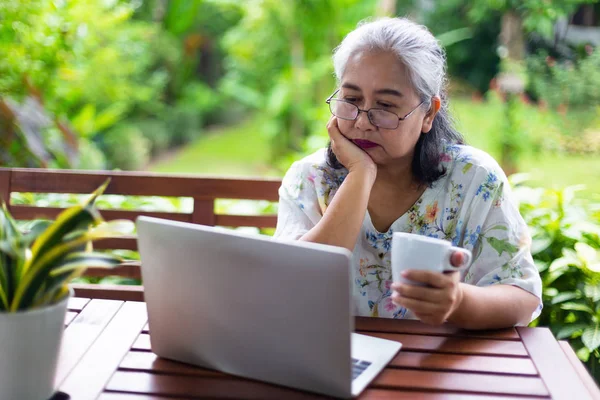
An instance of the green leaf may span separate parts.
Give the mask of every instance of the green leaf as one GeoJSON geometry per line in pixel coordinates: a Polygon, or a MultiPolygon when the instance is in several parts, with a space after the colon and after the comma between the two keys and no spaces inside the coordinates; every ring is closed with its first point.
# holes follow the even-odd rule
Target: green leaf
{"type": "Polygon", "coordinates": [[[572,337],[575,333],[583,330],[589,325],[585,324],[581,323],[582,324],[570,324],[563,327],[557,332],[555,336],[559,340],[560,340],[572,337]]]}
{"type": "Polygon", "coordinates": [[[49,275],[55,277],[70,271],[82,268],[96,267],[97,268],[111,268],[120,265],[123,260],[119,257],[107,253],[91,252],[78,252],[67,255],[61,263],[53,267],[53,268],[49,275]]]}
{"type": "Polygon", "coordinates": [[[127,105],[122,103],[114,103],[104,110],[97,115],[95,120],[94,129],[94,133],[105,130],[115,125],[118,121],[122,119],[124,115],[127,111],[127,105]]]}
{"type": "Polygon", "coordinates": [[[71,118],[70,122],[77,132],[81,134],[82,136],[87,137],[94,132],[94,123],[96,112],[96,108],[94,104],[86,104],[79,112],[78,114],[71,118]]]}
{"type": "Polygon", "coordinates": [[[588,284],[587,283],[584,287],[584,292],[586,297],[590,298],[595,302],[600,301],[600,287],[596,285],[588,284]]]}
{"type": "Polygon", "coordinates": [[[503,240],[493,237],[486,237],[487,242],[497,251],[499,256],[506,252],[511,255],[517,252],[518,248],[514,245],[508,242],[508,240],[503,240]]]}
{"type": "Polygon", "coordinates": [[[536,266],[539,273],[543,272],[547,270],[549,266],[549,263],[534,259],[534,263],[536,266]]]}
{"type": "Polygon", "coordinates": [[[2,286],[2,297],[10,304],[11,300],[13,299],[18,281],[21,275],[21,271],[26,252],[23,242],[21,233],[17,227],[16,223],[8,211],[5,203],[2,203],[2,208],[0,212],[0,286],[2,286]]]}
{"type": "Polygon", "coordinates": [[[600,273],[600,262],[595,262],[593,263],[587,264],[587,268],[592,271],[596,273],[600,273]]]}
{"type": "Polygon", "coordinates": [[[572,257],[569,255],[555,259],[550,265],[549,270],[551,272],[556,271],[560,269],[565,269],[569,266],[574,265],[579,265],[579,260],[576,258],[572,257]]]}
{"type": "Polygon", "coordinates": [[[552,305],[560,303],[580,297],[580,293],[576,292],[564,292],[558,294],[552,298],[551,303],[552,305]]]}
{"type": "Polygon", "coordinates": [[[568,303],[565,303],[560,306],[561,309],[571,311],[580,311],[588,313],[592,315],[594,315],[594,311],[588,306],[583,304],[572,302],[568,303]]]}
{"type": "Polygon", "coordinates": [[[44,233],[47,228],[53,224],[53,221],[49,220],[36,220],[29,228],[29,230],[23,236],[23,242],[25,246],[28,246],[36,240],[40,235],[44,233]]]}
{"type": "Polygon", "coordinates": [[[37,239],[32,246],[31,255],[27,260],[22,269],[22,278],[15,289],[15,293],[10,305],[10,311],[16,311],[30,307],[34,299],[39,297],[38,292],[43,289],[44,282],[53,265],[69,253],[78,249],[88,241],[108,236],[104,233],[97,235],[90,234],[76,240],[72,240],[65,243],[64,238],[72,232],[91,225],[95,225],[103,221],[93,204],[95,200],[106,188],[110,180],[106,180],[82,205],[74,206],[62,212],[57,218],[37,239]]]}
{"type": "Polygon", "coordinates": [[[593,264],[598,262],[599,258],[598,253],[594,248],[586,243],[582,242],[579,242],[574,245],[578,257],[587,265],[593,264]]]}
{"type": "Polygon", "coordinates": [[[467,27],[468,28],[460,28],[449,31],[444,33],[437,36],[438,41],[445,47],[451,46],[453,44],[469,39],[473,37],[473,33],[472,29],[467,27]]]}
{"type": "Polygon", "coordinates": [[[62,212],[55,221],[36,241],[32,248],[32,255],[34,259],[40,254],[51,248],[61,241],[65,235],[75,229],[95,223],[103,222],[98,212],[91,206],[95,200],[106,188],[110,180],[108,180],[100,187],[81,205],[72,207],[62,212]]]}
{"type": "Polygon", "coordinates": [[[468,163],[463,167],[462,172],[464,174],[465,174],[472,168],[473,164],[472,163],[468,163]]]}
{"type": "Polygon", "coordinates": [[[590,350],[586,347],[581,347],[576,353],[578,357],[581,361],[586,362],[589,360],[590,352],[590,350]]]}
{"type": "Polygon", "coordinates": [[[3,271],[4,271],[3,259],[0,256],[0,276],[4,276],[4,279],[0,279],[0,310],[3,311],[8,309],[9,305],[9,301],[7,297],[6,290],[6,278],[3,271]]]}
{"type": "Polygon", "coordinates": [[[600,323],[596,323],[596,325],[588,328],[584,330],[582,337],[582,341],[585,346],[591,351],[593,351],[600,346],[600,323]]]}
{"type": "Polygon", "coordinates": [[[531,250],[532,255],[534,255],[538,254],[547,249],[551,245],[553,241],[551,238],[546,237],[544,238],[538,239],[534,238],[532,241],[531,250]]]}
{"type": "MultiPolygon", "coordinates": [[[[130,232],[134,226],[133,222],[126,220],[115,220],[98,225],[96,228],[90,229],[86,234],[70,241],[55,246],[37,259],[31,262],[31,267],[27,272],[21,284],[17,289],[14,302],[11,306],[11,310],[17,310],[23,308],[27,308],[38,295],[36,293],[40,286],[51,272],[58,264],[63,262],[73,251],[81,250],[81,247],[93,241],[97,240],[122,236],[130,232]]],[[[79,263],[78,267],[83,266],[79,263]]]]}

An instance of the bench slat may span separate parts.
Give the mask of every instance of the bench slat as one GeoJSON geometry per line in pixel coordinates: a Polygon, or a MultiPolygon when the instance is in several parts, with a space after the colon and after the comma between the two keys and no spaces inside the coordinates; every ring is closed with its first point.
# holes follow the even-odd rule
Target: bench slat
{"type": "Polygon", "coordinates": [[[97,268],[91,267],[86,269],[84,276],[89,277],[98,277],[117,276],[130,278],[137,279],[141,279],[141,263],[138,261],[131,261],[110,269],[106,268],[97,268]]]}
{"type": "Polygon", "coordinates": [[[10,191],[15,192],[56,193],[90,193],[103,183],[107,178],[111,177],[111,181],[104,194],[136,195],[145,196],[178,196],[200,198],[204,197],[213,198],[263,200],[278,201],[278,189],[281,184],[281,180],[257,179],[204,178],[189,176],[162,175],[145,172],[97,171],[54,170],[12,168],[10,191]]]}
{"type": "MultiPolygon", "coordinates": [[[[191,222],[191,214],[183,213],[161,212],[132,211],[120,210],[105,210],[99,209],[100,213],[105,220],[126,219],[134,221],[139,216],[147,216],[185,222],[191,222]]],[[[16,220],[30,220],[38,218],[42,218],[55,219],[64,209],[60,208],[12,205],[11,209],[11,213],[16,220]]]]}
{"type": "Polygon", "coordinates": [[[234,215],[216,215],[215,223],[217,226],[232,227],[246,227],[269,228],[275,228],[277,223],[277,216],[272,215],[258,216],[234,215]]]}
{"type": "Polygon", "coordinates": [[[77,297],[84,297],[96,299],[103,299],[127,301],[144,301],[143,286],[133,285],[114,285],[104,284],[100,285],[90,284],[71,284],[68,286],[72,287],[77,297]]]}

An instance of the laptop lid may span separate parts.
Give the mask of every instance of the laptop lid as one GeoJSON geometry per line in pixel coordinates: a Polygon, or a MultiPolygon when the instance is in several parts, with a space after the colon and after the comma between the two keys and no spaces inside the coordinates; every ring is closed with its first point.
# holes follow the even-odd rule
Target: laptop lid
{"type": "Polygon", "coordinates": [[[140,216],[137,221],[139,250],[141,255],[145,298],[148,308],[152,350],[160,356],[246,377],[341,397],[349,397],[351,393],[351,335],[353,320],[351,313],[350,252],[341,248],[311,243],[277,241],[267,236],[249,235],[225,229],[140,216]]]}

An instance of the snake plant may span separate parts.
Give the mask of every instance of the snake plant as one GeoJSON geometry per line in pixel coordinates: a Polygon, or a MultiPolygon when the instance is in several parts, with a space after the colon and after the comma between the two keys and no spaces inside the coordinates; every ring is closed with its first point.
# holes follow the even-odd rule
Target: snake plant
{"type": "Polygon", "coordinates": [[[112,254],[94,251],[91,244],[97,240],[122,236],[133,231],[133,222],[125,220],[104,221],[94,204],[95,200],[102,194],[109,182],[108,180],[81,204],[64,210],[54,221],[38,220],[33,222],[27,232],[21,231],[3,203],[0,212],[0,312],[16,312],[38,308],[55,303],[66,297],[69,292],[68,284],[73,279],[82,275],[88,267],[99,267],[110,268],[118,265],[124,260],[112,254]]]}

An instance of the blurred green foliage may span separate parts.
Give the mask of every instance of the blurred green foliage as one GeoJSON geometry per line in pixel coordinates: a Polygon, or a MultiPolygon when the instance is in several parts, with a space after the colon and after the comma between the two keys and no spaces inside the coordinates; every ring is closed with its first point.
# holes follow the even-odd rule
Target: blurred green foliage
{"type": "Polygon", "coordinates": [[[529,226],[533,235],[532,254],[542,277],[544,310],[540,316],[532,325],[549,327],[558,339],[568,339],[580,359],[587,364],[588,368],[596,380],[600,382],[600,204],[587,204],[579,202],[576,196],[579,187],[570,187],[563,190],[535,189],[522,185],[522,176],[514,175],[511,181],[516,185],[514,192],[520,203],[521,212],[529,226]]]}
{"type": "Polygon", "coordinates": [[[35,145],[22,134],[32,130],[13,115],[19,112],[0,114],[6,130],[12,132],[10,143],[0,143],[0,163],[11,165],[64,167],[141,169],[148,161],[146,148],[155,153],[196,138],[202,129],[206,115],[221,107],[216,91],[206,83],[214,83],[222,72],[217,67],[223,57],[219,52],[218,37],[240,18],[237,8],[224,2],[181,1],[157,2],[81,0],[76,2],[35,0],[0,2],[0,98],[13,110],[30,98],[38,99],[50,122],[36,125],[29,137],[37,139],[35,145]],[[52,131],[73,131],[69,144],[81,153],[79,158],[65,157],[53,142],[60,141],[52,131]],[[114,149],[138,149],[142,154],[132,160],[114,149]],[[141,123],[142,127],[151,127],[148,134],[123,126],[141,123]],[[189,3],[197,8],[190,15],[189,3]],[[41,146],[47,153],[35,151],[41,146]],[[168,122],[162,126],[155,121],[168,122]],[[105,152],[103,158],[98,150],[105,152]]]}
{"type": "Polygon", "coordinates": [[[558,60],[543,52],[532,56],[527,60],[531,78],[530,85],[532,90],[538,97],[554,109],[562,108],[565,112],[567,107],[588,110],[600,105],[600,51],[589,48],[590,53],[574,61],[570,60],[558,60]]]}

